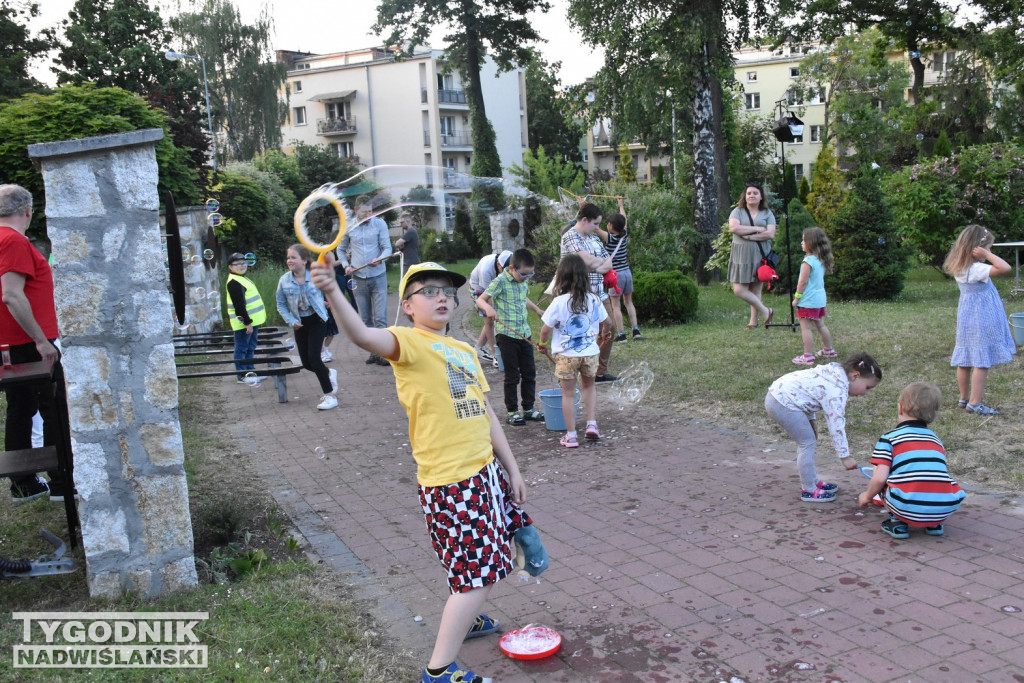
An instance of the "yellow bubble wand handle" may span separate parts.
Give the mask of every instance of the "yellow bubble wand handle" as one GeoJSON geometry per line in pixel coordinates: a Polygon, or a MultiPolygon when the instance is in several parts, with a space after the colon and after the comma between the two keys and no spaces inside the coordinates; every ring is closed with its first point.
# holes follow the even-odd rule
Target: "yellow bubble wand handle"
{"type": "Polygon", "coordinates": [[[294,218],[294,228],[298,241],[309,250],[318,254],[318,261],[324,264],[327,253],[337,248],[340,244],[346,229],[345,209],[340,200],[335,194],[324,190],[318,189],[305,198],[300,204],[296,211],[294,218]],[[333,241],[328,244],[318,244],[309,237],[305,216],[316,201],[324,200],[333,206],[339,218],[339,230],[333,241]]]}

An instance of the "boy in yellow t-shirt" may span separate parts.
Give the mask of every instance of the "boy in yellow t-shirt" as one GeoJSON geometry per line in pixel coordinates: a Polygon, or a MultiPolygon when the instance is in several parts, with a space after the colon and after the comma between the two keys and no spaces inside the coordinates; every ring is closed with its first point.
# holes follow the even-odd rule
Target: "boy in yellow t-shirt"
{"type": "Polygon", "coordinates": [[[525,555],[525,569],[535,577],[547,567],[547,556],[529,516],[518,507],[526,498],[526,486],[505,436],[484,395],[489,389],[473,347],[443,335],[457,305],[456,291],[467,279],[431,261],[411,266],[399,285],[400,306],[413,323],[413,327],[368,328],[340,293],[329,259],[327,264],[312,263],[312,280],[329,300],[342,330],[355,344],[389,361],[394,371],[398,396],[409,417],[411,445],[416,462],[421,503],[433,548],[446,569],[451,593],[446,603],[431,658],[421,677],[424,683],[459,681],[482,683],[489,680],[461,668],[454,661],[464,639],[496,632],[499,624],[479,611],[493,585],[512,571],[511,540],[515,540],[525,555]]]}

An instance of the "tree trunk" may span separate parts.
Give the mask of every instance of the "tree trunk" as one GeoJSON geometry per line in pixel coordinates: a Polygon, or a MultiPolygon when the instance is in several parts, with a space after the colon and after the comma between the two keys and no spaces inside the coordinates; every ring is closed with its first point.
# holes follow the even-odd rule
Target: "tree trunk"
{"type": "MultiPolygon", "coordinates": [[[[911,59],[910,61],[913,72],[913,80],[911,92],[911,104],[917,106],[921,101],[921,94],[923,90],[925,75],[925,67],[919,55],[911,59]]],[[[919,46],[916,40],[912,38],[907,40],[907,48],[909,52],[920,54],[919,50],[919,46]]]]}
{"type": "Polygon", "coordinates": [[[693,108],[694,135],[693,140],[694,210],[695,228],[703,237],[694,249],[693,266],[700,284],[708,284],[710,275],[703,267],[710,255],[712,241],[719,233],[718,210],[718,196],[716,184],[715,156],[714,109],[711,87],[712,65],[709,60],[708,46],[706,42],[702,47],[695,86],[693,108]]]}

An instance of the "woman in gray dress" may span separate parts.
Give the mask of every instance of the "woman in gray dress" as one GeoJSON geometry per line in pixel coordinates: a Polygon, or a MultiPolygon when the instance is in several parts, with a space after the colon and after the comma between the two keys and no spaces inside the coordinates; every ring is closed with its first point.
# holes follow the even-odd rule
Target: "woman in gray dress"
{"type": "Polygon", "coordinates": [[[731,253],[728,268],[728,280],[733,283],[734,294],[750,305],[750,317],[747,329],[758,327],[758,315],[762,316],[766,327],[772,320],[774,310],[763,303],[761,298],[762,284],[757,277],[757,269],[761,264],[761,249],[766,254],[771,250],[776,228],[776,219],[769,209],[760,185],[756,183],[747,183],[743,193],[729,218],[729,228],[732,235],[731,253]]]}

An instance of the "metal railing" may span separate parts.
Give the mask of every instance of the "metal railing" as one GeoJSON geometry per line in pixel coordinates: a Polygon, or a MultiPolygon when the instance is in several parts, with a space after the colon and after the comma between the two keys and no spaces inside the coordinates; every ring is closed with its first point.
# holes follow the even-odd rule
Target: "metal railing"
{"type": "Polygon", "coordinates": [[[429,147],[431,144],[431,139],[429,131],[423,131],[424,145],[425,147],[429,147]]]}
{"type": "Polygon", "coordinates": [[[465,90],[446,89],[438,89],[438,102],[442,104],[468,104],[465,90]]]}
{"type": "Polygon", "coordinates": [[[451,133],[441,133],[441,147],[458,147],[471,146],[471,134],[464,132],[455,132],[451,133]]]}
{"type": "Polygon", "coordinates": [[[329,118],[317,119],[317,128],[318,134],[324,135],[345,134],[357,133],[356,117],[351,115],[346,117],[329,118]]]}

